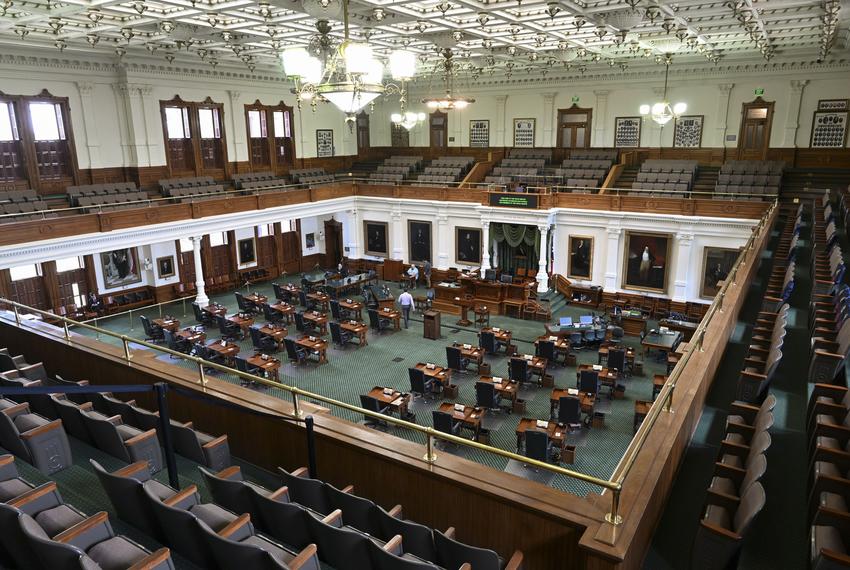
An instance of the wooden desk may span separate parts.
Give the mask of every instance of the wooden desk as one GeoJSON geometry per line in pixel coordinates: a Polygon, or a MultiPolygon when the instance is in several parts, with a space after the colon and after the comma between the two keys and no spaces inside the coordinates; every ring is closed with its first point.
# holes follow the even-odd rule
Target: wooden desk
{"type": "Polygon", "coordinates": [[[432,368],[429,368],[429,364],[420,362],[416,364],[415,368],[422,370],[426,377],[430,378],[442,385],[443,387],[448,386],[451,382],[451,369],[436,365],[432,368]]]}
{"type": "Polygon", "coordinates": [[[501,378],[499,383],[494,381],[497,377],[491,376],[480,376],[480,381],[493,384],[497,393],[504,399],[509,399],[512,403],[516,403],[519,387],[519,383],[516,381],[512,381],[507,378],[501,378]]]}
{"type": "Polygon", "coordinates": [[[218,339],[206,345],[208,349],[212,350],[222,356],[226,362],[231,363],[236,355],[240,352],[240,348],[238,344],[231,341],[222,346],[223,340],[218,339]]]}
{"type": "Polygon", "coordinates": [[[534,431],[546,433],[555,447],[562,449],[566,438],[566,427],[558,424],[552,421],[547,421],[547,428],[537,427],[537,420],[533,418],[522,418],[519,422],[516,429],[517,443],[517,453],[521,452],[525,438],[525,433],[529,431],[534,431]]]}
{"type": "Polygon", "coordinates": [[[182,330],[176,331],[176,336],[180,339],[186,340],[192,344],[199,343],[197,342],[204,343],[206,340],[207,336],[204,330],[196,330],[192,327],[189,327],[182,330]]]}
{"type": "Polygon", "coordinates": [[[636,432],[647,415],[652,405],[651,401],[636,400],[634,406],[633,432],[636,432]]]}
{"type": "Polygon", "coordinates": [[[268,323],[258,329],[261,334],[272,338],[277,344],[279,349],[281,348],[284,342],[284,338],[287,336],[288,332],[287,328],[280,325],[275,325],[268,323]]]}
{"type": "Polygon", "coordinates": [[[361,322],[357,321],[341,321],[340,324],[341,329],[350,333],[358,338],[360,347],[368,345],[367,336],[368,326],[361,322]]]}
{"type": "Polygon", "coordinates": [[[660,327],[665,327],[671,330],[683,333],[683,342],[689,342],[698,328],[698,323],[686,321],[670,319],[663,319],[658,322],[660,327]]]}
{"type": "Polygon", "coordinates": [[[624,335],[639,336],[646,328],[646,320],[641,313],[635,314],[624,312],[619,315],[620,325],[623,329],[624,335]]]}
{"type": "Polygon", "coordinates": [[[284,302],[280,302],[278,303],[269,305],[270,309],[282,315],[284,319],[288,324],[292,321],[295,310],[294,306],[288,303],[284,302]]]}
{"type": "Polygon", "coordinates": [[[393,321],[395,330],[400,330],[401,311],[395,309],[386,307],[382,309],[378,312],[381,318],[389,319],[393,321]]]}
{"type": "Polygon", "coordinates": [[[536,355],[518,355],[511,357],[522,359],[528,361],[528,366],[533,375],[537,375],[540,379],[540,383],[542,384],[548,363],[547,359],[536,355]]]}
{"type": "Polygon", "coordinates": [[[473,307],[475,303],[474,299],[466,299],[462,297],[455,297],[454,302],[460,307],[460,311],[461,317],[457,322],[458,325],[463,326],[468,326],[472,324],[468,317],[469,309],[473,307]]]}
{"type": "Polygon", "coordinates": [[[581,412],[589,415],[593,413],[595,405],[596,395],[586,392],[579,392],[573,388],[574,393],[570,393],[570,389],[554,388],[551,393],[550,398],[550,417],[556,417],[556,411],[559,404],[560,398],[570,396],[580,398],[581,412]]]}
{"type": "Polygon", "coordinates": [[[327,294],[320,292],[312,292],[307,294],[306,293],[306,298],[320,305],[323,312],[327,312],[329,309],[329,304],[330,298],[327,294]]]}
{"type": "Polygon", "coordinates": [[[302,315],[304,320],[313,323],[318,329],[318,334],[323,335],[327,335],[327,317],[325,314],[315,311],[305,311],[302,315]]]}
{"type": "Polygon", "coordinates": [[[464,427],[473,430],[474,434],[474,438],[477,442],[481,429],[481,422],[486,412],[486,409],[465,405],[462,411],[455,408],[455,404],[448,402],[442,402],[439,407],[439,411],[451,414],[454,420],[462,423],[464,427]]]}
{"type": "Polygon", "coordinates": [[[389,406],[392,411],[398,414],[401,419],[406,419],[409,415],[408,407],[411,399],[410,393],[402,393],[393,389],[375,386],[367,395],[379,401],[382,406],[389,406]],[[390,393],[386,393],[385,390],[390,390],[390,393]]]}
{"type": "Polygon", "coordinates": [[[626,349],[626,362],[630,364],[634,364],[635,353],[633,348],[623,345],[602,345],[598,350],[598,364],[602,363],[603,359],[607,360],[610,349],[626,349]]]}
{"type": "Polygon", "coordinates": [[[246,360],[249,365],[259,369],[271,380],[279,381],[279,371],[281,364],[280,360],[267,355],[266,359],[263,358],[261,354],[255,354],[252,356],[247,358],[246,360]]]}
{"type": "Polygon", "coordinates": [[[479,347],[472,345],[465,346],[465,344],[453,343],[452,346],[459,349],[461,353],[461,357],[475,363],[478,371],[479,371],[484,360],[484,350],[479,347]]]}
{"type": "Polygon", "coordinates": [[[655,374],[653,378],[653,382],[652,399],[654,401],[666,382],[668,377],[665,375],[655,374]]]}
{"type": "Polygon", "coordinates": [[[242,329],[243,333],[247,332],[250,327],[254,324],[254,318],[237,314],[227,317],[227,320],[237,325],[242,329]]]}
{"type": "Polygon", "coordinates": [[[554,343],[556,356],[563,354],[565,358],[570,353],[571,345],[570,341],[566,338],[555,336],[545,335],[541,335],[534,341],[535,347],[542,341],[549,341],[554,343]]]}
{"type": "Polygon", "coordinates": [[[160,327],[164,330],[168,330],[172,332],[177,332],[180,326],[180,321],[176,319],[170,318],[159,318],[153,320],[153,323],[160,327]]]}
{"type": "Polygon", "coordinates": [[[602,296],[602,287],[594,286],[583,286],[574,284],[570,284],[570,297],[572,304],[577,305],[589,306],[594,308],[598,307],[601,302],[602,296]]]}
{"type": "Polygon", "coordinates": [[[512,336],[512,331],[504,329],[491,327],[483,327],[478,335],[480,339],[480,333],[488,332],[493,334],[496,341],[503,344],[507,355],[511,346],[512,336]]]}
{"type": "Polygon", "coordinates": [[[202,308],[203,311],[216,317],[221,316],[226,316],[227,310],[225,306],[217,304],[211,304],[207,306],[202,308]]]}
{"type": "Polygon", "coordinates": [[[338,301],[339,307],[341,311],[346,311],[352,315],[356,315],[356,320],[361,321],[362,317],[363,303],[355,301],[351,299],[344,299],[338,301]]]}
{"type": "Polygon", "coordinates": [[[577,376],[577,387],[581,376],[581,372],[586,370],[589,371],[594,371],[598,373],[599,380],[599,384],[610,387],[612,391],[616,384],[618,378],[618,374],[604,367],[600,370],[594,370],[593,365],[589,364],[582,364],[578,366],[576,374],[577,376]]]}
{"type": "Polygon", "coordinates": [[[361,273],[343,278],[333,279],[325,282],[325,287],[333,290],[337,298],[351,291],[358,291],[364,286],[373,282],[377,283],[378,278],[376,273],[361,273]]]}
{"type": "Polygon", "coordinates": [[[294,341],[296,344],[305,349],[319,354],[319,358],[318,363],[320,364],[327,363],[327,348],[328,344],[325,340],[320,338],[307,336],[306,335],[301,338],[294,341]]]}
{"type": "Polygon", "coordinates": [[[253,293],[248,295],[243,295],[244,300],[258,308],[260,307],[268,301],[267,297],[257,293],[253,293]]]}
{"type": "Polygon", "coordinates": [[[283,301],[291,302],[293,298],[297,298],[300,296],[301,288],[290,283],[278,287],[284,299],[280,299],[283,301]]]}
{"type": "Polygon", "coordinates": [[[650,350],[658,350],[665,353],[666,355],[673,351],[676,346],[681,342],[683,335],[681,332],[670,333],[664,334],[655,332],[646,335],[641,342],[644,355],[650,350]]]}

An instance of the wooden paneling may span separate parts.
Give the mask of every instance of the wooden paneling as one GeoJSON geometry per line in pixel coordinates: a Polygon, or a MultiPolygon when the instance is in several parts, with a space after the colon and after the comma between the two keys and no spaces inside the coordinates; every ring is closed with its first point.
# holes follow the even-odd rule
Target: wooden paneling
{"type": "Polygon", "coordinates": [[[185,203],[183,204],[163,204],[156,206],[144,207],[136,209],[121,210],[99,214],[102,231],[108,231],[161,223],[183,220],[193,217],[192,204],[185,203]]]}

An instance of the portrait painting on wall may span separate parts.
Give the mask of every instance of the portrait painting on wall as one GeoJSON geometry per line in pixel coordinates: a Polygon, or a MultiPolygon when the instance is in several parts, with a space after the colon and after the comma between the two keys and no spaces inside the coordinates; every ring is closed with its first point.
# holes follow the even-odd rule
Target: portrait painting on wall
{"type": "Polygon", "coordinates": [[[239,240],[237,244],[238,248],[238,264],[241,266],[256,262],[255,242],[253,237],[239,240]]]}
{"type": "Polygon", "coordinates": [[[475,265],[481,265],[481,228],[456,227],[456,260],[458,264],[475,265]]]}
{"type": "Polygon", "coordinates": [[[412,263],[423,263],[426,261],[431,261],[431,222],[408,220],[409,250],[409,261],[412,263]]]}
{"type": "Polygon", "coordinates": [[[305,244],[307,249],[311,249],[315,247],[316,245],[315,232],[310,232],[312,233],[307,233],[305,236],[305,244]]]}
{"type": "Polygon", "coordinates": [[[727,277],[740,253],[739,249],[730,248],[706,247],[704,249],[702,277],[700,291],[700,297],[709,299],[714,298],[720,290],[722,283],[727,277]]]}
{"type": "Polygon", "coordinates": [[[158,278],[162,279],[174,276],[175,272],[174,257],[172,256],[165,256],[157,258],[158,278]]]}
{"type": "Polygon", "coordinates": [[[670,255],[670,235],[639,232],[626,232],[623,288],[664,293],[666,289],[670,255]]]}
{"type": "Polygon", "coordinates": [[[366,249],[365,253],[368,255],[383,257],[388,257],[388,225],[386,222],[364,221],[364,231],[366,238],[366,249]]]}
{"type": "Polygon", "coordinates": [[[101,253],[101,264],[103,272],[104,284],[106,288],[114,288],[128,285],[140,282],[142,280],[138,257],[137,248],[123,248],[101,253]]]}
{"type": "Polygon", "coordinates": [[[586,236],[569,236],[569,260],[567,277],[577,279],[590,280],[592,274],[593,238],[586,236]]]}

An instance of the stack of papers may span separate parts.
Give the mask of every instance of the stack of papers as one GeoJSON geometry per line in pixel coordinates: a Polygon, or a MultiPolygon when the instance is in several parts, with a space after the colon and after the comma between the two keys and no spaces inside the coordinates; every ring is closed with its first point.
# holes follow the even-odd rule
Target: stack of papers
{"type": "Polygon", "coordinates": [[[536,427],[541,428],[543,429],[548,428],[548,422],[544,420],[537,420],[536,423],[536,427]]]}

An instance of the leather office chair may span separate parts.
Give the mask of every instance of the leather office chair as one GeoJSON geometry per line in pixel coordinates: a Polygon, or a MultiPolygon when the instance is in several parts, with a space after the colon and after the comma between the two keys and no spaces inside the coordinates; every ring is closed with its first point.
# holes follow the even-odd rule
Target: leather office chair
{"type": "Polygon", "coordinates": [[[209,326],[215,324],[214,316],[202,310],[199,304],[193,301],[192,305],[195,318],[198,323],[205,326],[209,326]]]}
{"type": "Polygon", "coordinates": [[[343,320],[343,318],[339,304],[338,300],[332,299],[329,304],[330,304],[330,308],[332,316],[335,320],[343,320]]]}
{"type": "Polygon", "coordinates": [[[98,565],[109,568],[128,568],[135,565],[153,570],[174,570],[174,565],[166,549],[153,553],[124,536],[115,534],[110,523],[106,512],[101,512],[78,524],[84,525],[87,530],[66,539],[60,534],[53,541],[42,527],[30,516],[22,513],[18,518],[18,523],[24,535],[39,559],[43,567],[60,570],[98,565]]]}
{"type": "Polygon", "coordinates": [[[460,432],[462,426],[462,422],[456,422],[450,413],[434,410],[432,413],[432,420],[434,429],[440,432],[457,436],[460,432]]]}
{"type": "Polygon", "coordinates": [[[622,349],[613,349],[609,349],[607,360],[607,368],[610,370],[616,370],[620,376],[625,376],[627,372],[626,350],[622,349]]]}
{"type": "Polygon", "coordinates": [[[580,374],[578,385],[579,391],[596,395],[598,394],[599,380],[599,375],[597,371],[589,370],[582,370],[580,374]]]}
{"type": "Polygon", "coordinates": [[[553,363],[557,362],[557,353],[555,349],[555,343],[548,340],[541,340],[537,342],[536,351],[536,355],[545,358],[549,363],[553,363]]]}
{"type": "Polygon", "coordinates": [[[272,309],[269,303],[262,303],[262,310],[265,318],[267,322],[273,323],[277,324],[285,321],[284,315],[272,309]]]}
{"type": "Polygon", "coordinates": [[[557,419],[558,423],[567,425],[569,431],[573,431],[581,428],[581,403],[579,398],[574,396],[567,396],[559,398],[557,419]]]}
{"type": "Polygon", "coordinates": [[[288,301],[291,297],[288,291],[284,291],[281,286],[277,283],[272,283],[272,287],[274,292],[275,298],[281,301],[288,301]]]}
{"type": "Polygon", "coordinates": [[[462,357],[462,353],[460,348],[452,346],[446,346],[446,355],[448,367],[451,369],[461,373],[466,373],[466,369],[469,364],[469,360],[462,357]]]}
{"type": "Polygon", "coordinates": [[[264,335],[257,327],[253,326],[249,328],[253,346],[256,350],[266,354],[271,354],[277,352],[278,346],[274,339],[268,335],[264,335]]]}
{"type": "Polygon", "coordinates": [[[353,334],[347,331],[343,331],[339,323],[331,322],[329,324],[332,340],[335,344],[342,347],[353,340],[353,334]]]}
{"type": "Polygon", "coordinates": [[[369,308],[368,312],[370,323],[370,327],[374,330],[378,332],[382,332],[384,330],[389,328],[391,324],[389,320],[381,317],[377,309],[369,308]]]}
{"type": "MultiPolygon", "coordinates": [[[[188,353],[191,349],[191,344],[188,340],[179,338],[170,330],[163,330],[163,337],[168,348],[173,351],[183,353],[188,353]]],[[[176,358],[172,355],[169,355],[169,358],[176,358]]]]}
{"type": "Polygon", "coordinates": [[[236,324],[230,321],[221,315],[217,315],[216,320],[221,336],[224,340],[230,340],[234,341],[242,339],[243,334],[240,327],[236,324]]]}
{"type": "Polygon", "coordinates": [[[531,381],[532,373],[527,360],[523,358],[515,357],[511,357],[509,364],[509,379],[522,383],[531,381]]]}
{"type": "Polygon", "coordinates": [[[499,410],[502,399],[500,395],[496,390],[494,384],[490,382],[479,381],[475,383],[476,401],[476,407],[483,407],[489,410],[499,410]]]}
{"type": "Polygon", "coordinates": [[[306,350],[295,344],[294,340],[285,337],[284,343],[289,360],[295,364],[299,364],[306,361],[308,355],[306,350]]]}
{"type": "MultiPolygon", "coordinates": [[[[359,397],[361,406],[366,410],[381,414],[390,415],[391,413],[389,405],[383,406],[381,404],[376,398],[361,394],[359,397]]],[[[388,427],[386,422],[370,416],[364,416],[365,421],[365,425],[388,427]]]]}
{"type": "Polygon", "coordinates": [[[584,346],[583,334],[579,331],[575,331],[570,333],[570,343],[571,349],[576,350],[581,350],[584,346]]]}
{"type": "Polygon", "coordinates": [[[495,354],[503,345],[502,343],[497,341],[494,333],[489,331],[483,331],[479,333],[479,340],[481,348],[488,354],[495,354]]]}
{"type": "Polygon", "coordinates": [[[151,322],[148,317],[144,315],[140,315],[139,317],[142,323],[144,332],[146,336],[145,340],[155,343],[163,342],[164,340],[163,328],[151,322]]]}
{"type": "Polygon", "coordinates": [[[411,392],[414,396],[414,398],[418,395],[427,400],[430,393],[432,393],[435,383],[433,379],[426,376],[421,369],[410,367],[408,371],[411,388],[411,392]]]}
{"type": "Polygon", "coordinates": [[[299,298],[301,306],[305,308],[305,310],[314,310],[316,303],[313,301],[307,298],[306,293],[303,288],[299,293],[299,298]]]}
{"type": "Polygon", "coordinates": [[[549,462],[552,454],[552,445],[547,433],[532,430],[525,433],[525,456],[538,461],[549,462]]]}
{"type": "Polygon", "coordinates": [[[240,313],[254,314],[258,311],[254,304],[247,301],[242,293],[238,291],[234,292],[236,299],[238,308],[240,313]]]}

